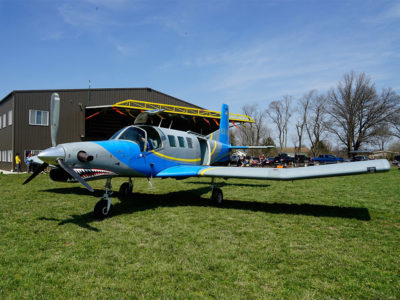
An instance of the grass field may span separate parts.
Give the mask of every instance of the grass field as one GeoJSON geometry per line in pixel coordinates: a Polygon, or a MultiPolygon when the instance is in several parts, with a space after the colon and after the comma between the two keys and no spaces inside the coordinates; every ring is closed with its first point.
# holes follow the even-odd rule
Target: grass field
{"type": "MultiPolygon", "coordinates": [[[[178,181],[170,179],[154,181],[154,190],[150,189],[146,180],[135,180],[134,195],[129,199],[118,199],[117,194],[113,197],[114,217],[98,222],[92,218],[93,207],[102,193],[104,181],[90,182],[96,189],[95,197],[77,184],[57,183],[50,181],[47,175],[41,175],[28,185],[20,185],[28,175],[0,175],[0,299],[52,299],[87,298],[96,299],[125,298],[201,298],[248,299],[258,298],[333,299],[400,299],[400,171],[392,170],[387,173],[286,182],[272,182],[241,180],[219,181],[225,200],[222,207],[207,206],[210,193],[209,180],[195,178],[178,181]]],[[[116,191],[123,180],[115,178],[113,184],[116,191]]]]}

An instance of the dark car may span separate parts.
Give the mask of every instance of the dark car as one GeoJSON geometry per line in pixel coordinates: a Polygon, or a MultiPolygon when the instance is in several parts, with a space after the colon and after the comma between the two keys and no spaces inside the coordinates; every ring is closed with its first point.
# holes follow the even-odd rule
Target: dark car
{"type": "Polygon", "coordinates": [[[393,165],[396,165],[400,167],[400,155],[396,156],[395,156],[392,162],[393,165]]]}
{"type": "Polygon", "coordinates": [[[310,157],[308,157],[305,155],[295,155],[294,161],[297,163],[306,163],[310,162],[310,157]]]}
{"type": "Polygon", "coordinates": [[[355,156],[350,160],[353,161],[366,161],[370,159],[366,156],[358,155],[360,156],[355,156]]]}
{"type": "Polygon", "coordinates": [[[294,158],[289,156],[288,154],[284,153],[280,153],[279,155],[274,158],[274,165],[285,165],[285,166],[290,164],[294,162],[294,158]]]}

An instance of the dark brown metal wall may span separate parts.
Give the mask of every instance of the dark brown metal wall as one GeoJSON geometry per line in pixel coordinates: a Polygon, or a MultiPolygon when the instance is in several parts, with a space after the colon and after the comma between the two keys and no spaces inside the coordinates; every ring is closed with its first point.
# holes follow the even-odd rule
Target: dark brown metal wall
{"type": "MultiPolygon", "coordinates": [[[[7,123],[5,128],[4,129],[1,123],[0,135],[0,155],[2,155],[1,152],[4,150],[8,151],[9,150],[13,150],[12,127],[13,127],[15,123],[15,119],[13,116],[13,121],[12,126],[8,126],[8,113],[11,109],[12,111],[13,103],[13,94],[10,94],[9,96],[0,103],[0,115],[3,119],[3,115],[6,114],[7,123]]],[[[12,168],[12,163],[6,162],[2,162],[1,160],[0,165],[0,169],[5,170],[11,170],[12,168]]],[[[13,153],[14,157],[15,153],[13,153]]]]}
{"type": "MultiPolygon", "coordinates": [[[[57,143],[63,143],[77,141],[84,139],[85,131],[85,106],[92,106],[111,105],[124,100],[130,99],[182,106],[200,108],[200,107],[148,88],[124,88],[122,89],[91,89],[89,95],[89,89],[65,90],[46,90],[16,91],[9,95],[15,95],[13,124],[14,128],[14,147],[6,150],[13,150],[13,155],[18,152],[23,156],[25,150],[42,150],[51,146],[50,135],[50,126],[45,126],[29,125],[29,109],[50,111],[50,100],[52,92],[56,92],[60,95],[61,103],[60,123],[57,143]]],[[[0,145],[12,142],[12,132],[11,128],[12,127],[0,130],[0,145]]],[[[0,103],[0,112],[6,112],[12,109],[12,102],[4,98],[0,103]]],[[[8,169],[3,167],[0,162],[0,169],[8,169]]]]}

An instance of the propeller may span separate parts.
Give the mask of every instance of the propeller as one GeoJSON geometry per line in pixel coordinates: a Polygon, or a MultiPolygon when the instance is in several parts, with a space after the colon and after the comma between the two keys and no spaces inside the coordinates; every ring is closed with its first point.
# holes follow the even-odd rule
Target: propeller
{"type": "Polygon", "coordinates": [[[62,159],[57,159],[57,162],[59,166],[63,169],[76,180],[86,187],[90,192],[94,192],[93,188],[88,184],[71,168],[67,165],[65,163],[62,159]]]}
{"type": "MultiPolygon", "coordinates": [[[[56,163],[71,176],[76,180],[86,187],[89,191],[94,192],[93,188],[89,185],[70,167],[64,162],[65,154],[63,147],[57,145],[56,141],[57,139],[59,123],[60,107],[60,98],[57,92],[51,95],[50,110],[50,118],[51,126],[50,130],[52,147],[45,150],[39,153],[38,158],[44,161],[40,166],[23,184],[27,184],[45,169],[49,166],[49,163],[56,163]]],[[[87,156],[86,159],[90,159],[90,156],[87,156]]]]}
{"type": "Polygon", "coordinates": [[[39,174],[45,169],[49,166],[48,165],[47,163],[44,163],[39,166],[41,167],[38,167],[35,171],[28,179],[24,181],[23,185],[27,184],[29,182],[39,174]]]}
{"type": "Polygon", "coordinates": [[[51,97],[50,108],[50,113],[51,133],[51,139],[52,147],[53,147],[57,146],[56,141],[58,133],[59,122],[60,106],[60,98],[58,94],[59,93],[53,93],[51,97]]]}

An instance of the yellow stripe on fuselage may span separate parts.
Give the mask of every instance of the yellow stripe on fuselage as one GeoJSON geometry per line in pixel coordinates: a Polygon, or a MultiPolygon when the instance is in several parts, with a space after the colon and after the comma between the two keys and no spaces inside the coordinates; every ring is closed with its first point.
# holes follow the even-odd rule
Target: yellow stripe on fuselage
{"type": "Polygon", "coordinates": [[[196,162],[201,160],[200,158],[192,159],[190,159],[178,158],[165,155],[158,152],[155,152],[153,149],[151,152],[156,155],[161,157],[169,159],[178,161],[191,162],[196,162]]]}
{"type": "Polygon", "coordinates": [[[215,140],[213,149],[212,151],[211,154],[211,157],[216,149],[217,143],[215,140]]]}

